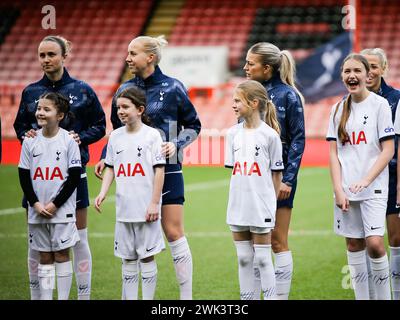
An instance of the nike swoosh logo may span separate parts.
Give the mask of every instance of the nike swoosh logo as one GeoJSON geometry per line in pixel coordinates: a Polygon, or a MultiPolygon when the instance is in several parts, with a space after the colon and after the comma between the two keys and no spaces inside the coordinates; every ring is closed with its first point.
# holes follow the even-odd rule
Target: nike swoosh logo
{"type": "Polygon", "coordinates": [[[156,246],[153,247],[149,249],[146,248],[146,252],[149,252],[156,248],[156,246]]]}
{"type": "Polygon", "coordinates": [[[381,228],[382,227],[371,227],[371,230],[373,230],[381,228]]]}
{"type": "Polygon", "coordinates": [[[119,150],[121,151],[117,151],[116,154],[119,154],[125,150],[119,150]]]}
{"type": "Polygon", "coordinates": [[[164,193],[163,192],[161,196],[165,196],[164,195],[169,193],[171,191],[168,191],[164,193]]]}
{"type": "Polygon", "coordinates": [[[61,243],[65,243],[69,241],[70,239],[69,238],[65,240],[61,240],[61,243]]]}
{"type": "Polygon", "coordinates": [[[234,153],[235,152],[239,150],[241,149],[239,147],[238,149],[234,149],[234,153]]]}
{"type": "Polygon", "coordinates": [[[43,154],[41,153],[39,154],[35,154],[37,155],[33,154],[33,157],[37,157],[43,154]]]}

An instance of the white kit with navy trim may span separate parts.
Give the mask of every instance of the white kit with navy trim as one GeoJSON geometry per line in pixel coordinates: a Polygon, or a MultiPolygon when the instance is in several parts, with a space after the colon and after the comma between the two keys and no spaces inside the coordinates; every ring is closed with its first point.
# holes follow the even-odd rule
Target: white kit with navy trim
{"type": "Polygon", "coordinates": [[[165,165],[165,157],[161,155],[162,139],[160,134],[157,130],[146,125],[142,124],[141,128],[137,132],[131,133],[126,130],[126,126],[121,127],[113,131],[110,136],[107,148],[107,155],[105,161],[106,166],[113,167],[116,183],[116,220],[122,222],[144,222],[147,210],[152,198],[154,185],[154,166],[161,165],[165,165]]]}
{"type": "MultiPolygon", "coordinates": [[[[68,179],[68,169],[74,167],[81,167],[81,160],[79,146],[72,137],[66,130],[59,128],[57,135],[51,138],[44,137],[41,129],[37,131],[37,136],[33,138],[25,138],[22,145],[21,158],[20,156],[19,168],[30,170],[30,174],[34,191],[40,203],[45,205],[54,200],[58,194],[63,184],[68,179]]],[[[51,219],[45,218],[36,213],[31,205],[28,208],[28,223],[34,224],[43,223],[64,223],[75,222],[76,200],[76,188],[73,193],[63,205],[59,208],[51,219]]]]}
{"type": "Polygon", "coordinates": [[[227,221],[228,225],[249,226],[268,228],[273,228],[275,224],[276,198],[272,177],[272,171],[282,171],[284,167],[282,159],[282,145],[278,133],[264,122],[261,122],[260,126],[254,129],[250,129],[244,128],[244,121],[232,127],[228,130],[226,138],[225,161],[225,166],[233,168],[232,172],[227,213],[227,221]]]}
{"type": "Polygon", "coordinates": [[[338,110],[334,119],[336,104],[332,107],[326,139],[337,141],[337,148],[338,158],[341,166],[342,184],[343,189],[349,200],[356,201],[378,198],[387,198],[388,194],[388,181],[389,175],[387,166],[369,186],[357,194],[351,193],[349,189],[351,185],[365,178],[371,168],[374,164],[381,153],[381,141],[394,138],[394,129],[391,114],[391,110],[387,100],[370,91],[367,98],[358,103],[351,101],[351,110],[349,118],[346,125],[346,128],[349,138],[344,145],[339,141],[338,134],[338,128],[343,108],[343,100],[339,105],[338,110]]]}

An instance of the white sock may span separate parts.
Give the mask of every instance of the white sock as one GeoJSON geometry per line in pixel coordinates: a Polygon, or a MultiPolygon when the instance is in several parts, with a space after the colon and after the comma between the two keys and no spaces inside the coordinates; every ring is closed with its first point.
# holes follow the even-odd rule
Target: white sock
{"type": "Polygon", "coordinates": [[[38,268],[38,273],[40,288],[40,299],[43,300],[52,300],[53,298],[53,292],[55,285],[55,265],[53,264],[48,264],[44,265],[39,263],[38,268]]]}
{"type": "Polygon", "coordinates": [[[274,300],[276,296],[276,284],[274,268],[272,260],[271,251],[271,245],[262,245],[254,244],[254,259],[258,266],[260,274],[261,282],[261,286],[263,294],[264,300],[274,300]]]}
{"type": "Polygon", "coordinates": [[[276,288],[276,298],[279,300],[288,300],[290,290],[293,271],[293,262],[292,255],[291,251],[280,252],[275,254],[275,266],[276,288]]]}
{"type": "Polygon", "coordinates": [[[34,250],[29,247],[28,250],[28,268],[29,278],[30,288],[31,300],[40,300],[40,290],[38,274],[38,267],[40,260],[40,255],[38,251],[34,250]]]}
{"type": "Polygon", "coordinates": [[[261,290],[261,283],[260,272],[259,267],[255,259],[253,263],[254,279],[254,286],[253,284],[254,289],[253,300],[260,300],[261,290]]]}
{"type": "Polygon", "coordinates": [[[122,286],[123,296],[124,300],[138,300],[138,264],[138,260],[129,261],[127,260],[123,260],[122,269],[122,286]]]}
{"type": "Polygon", "coordinates": [[[78,300],[90,300],[91,284],[92,258],[88,242],[87,232],[87,228],[84,229],[78,230],[80,241],[73,247],[74,259],[74,269],[78,291],[78,300]]]}
{"type": "Polygon", "coordinates": [[[391,294],[390,283],[389,276],[390,278],[389,266],[389,262],[386,253],[383,257],[377,258],[370,258],[371,262],[371,269],[376,290],[377,300],[391,300],[391,294]]]}
{"type": "Polygon", "coordinates": [[[57,278],[57,284],[58,300],[68,300],[72,282],[72,278],[73,272],[72,268],[72,264],[71,260],[63,263],[55,263],[55,267],[57,278]]]}
{"type": "Polygon", "coordinates": [[[145,263],[144,262],[140,262],[141,273],[142,285],[142,292],[143,300],[153,300],[154,298],[155,291],[157,282],[157,265],[155,260],[153,260],[153,261],[145,263]]]}
{"type": "Polygon", "coordinates": [[[369,296],[369,300],[375,300],[377,299],[376,295],[375,284],[374,284],[372,272],[371,267],[371,263],[370,258],[368,254],[366,254],[366,261],[368,274],[368,278],[369,296]]]}
{"type": "Polygon", "coordinates": [[[366,249],[360,251],[354,252],[347,251],[347,254],[349,269],[356,300],[369,300],[368,276],[368,272],[366,262],[366,249]]]}
{"type": "Polygon", "coordinates": [[[254,272],[253,268],[254,254],[253,246],[251,241],[234,241],[235,246],[236,246],[238,261],[239,284],[240,286],[240,300],[253,300],[254,290],[253,286],[254,284],[254,272]]]}
{"type": "Polygon", "coordinates": [[[393,297],[393,300],[400,300],[400,247],[390,247],[390,261],[391,281],[393,297]]]}
{"type": "Polygon", "coordinates": [[[169,243],[176,273],[176,275],[180,288],[180,300],[192,300],[192,276],[193,270],[192,257],[191,253],[186,237],[183,237],[175,241],[169,243]]]}

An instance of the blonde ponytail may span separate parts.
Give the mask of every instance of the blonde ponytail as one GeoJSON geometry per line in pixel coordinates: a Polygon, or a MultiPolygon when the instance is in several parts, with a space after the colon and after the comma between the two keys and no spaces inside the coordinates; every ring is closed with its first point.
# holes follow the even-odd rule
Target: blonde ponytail
{"type": "Polygon", "coordinates": [[[295,62],[290,52],[286,50],[282,50],[281,53],[281,58],[280,75],[282,82],[292,87],[300,97],[303,105],[304,103],[304,98],[303,96],[297,88],[295,84],[295,79],[294,81],[296,69],[295,68],[295,62]]]}
{"type": "Polygon", "coordinates": [[[268,100],[266,104],[264,122],[268,125],[273,129],[280,135],[281,132],[279,122],[277,118],[276,109],[276,108],[272,101],[270,100],[268,100]]]}

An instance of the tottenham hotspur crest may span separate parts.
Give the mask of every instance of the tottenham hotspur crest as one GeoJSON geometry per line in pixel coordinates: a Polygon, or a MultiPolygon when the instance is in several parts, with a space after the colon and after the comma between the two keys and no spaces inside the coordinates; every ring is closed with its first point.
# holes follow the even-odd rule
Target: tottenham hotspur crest
{"type": "Polygon", "coordinates": [[[73,94],[69,94],[69,103],[72,104],[73,104],[73,102],[77,100],[77,97],[72,95],[73,94]]]}
{"type": "Polygon", "coordinates": [[[259,154],[260,146],[259,148],[256,144],[255,149],[256,151],[255,156],[258,156],[259,154]]]}
{"type": "Polygon", "coordinates": [[[141,155],[141,153],[142,149],[139,145],[137,149],[138,151],[138,157],[142,156],[141,155]]]}
{"type": "Polygon", "coordinates": [[[162,101],[164,100],[164,96],[165,92],[163,91],[161,91],[159,92],[160,96],[159,100],[162,101]]]}
{"type": "Polygon", "coordinates": [[[368,116],[366,115],[364,115],[364,119],[363,124],[365,125],[367,122],[368,116]]]}
{"type": "Polygon", "coordinates": [[[59,157],[61,153],[61,152],[57,150],[56,153],[57,156],[56,159],[58,162],[60,159],[60,157],[59,157]]]}

